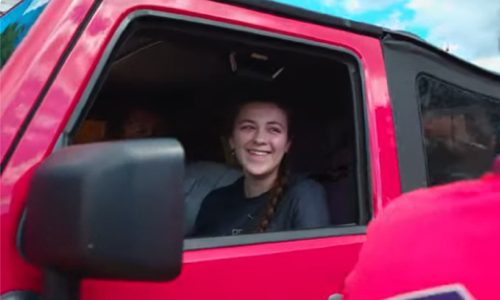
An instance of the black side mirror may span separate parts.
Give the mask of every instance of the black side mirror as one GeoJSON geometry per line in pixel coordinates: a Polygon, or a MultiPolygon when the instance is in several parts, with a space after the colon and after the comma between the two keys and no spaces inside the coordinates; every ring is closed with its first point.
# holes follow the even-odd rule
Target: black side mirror
{"type": "Polygon", "coordinates": [[[182,147],[177,141],[169,139],[157,139],[102,143],[68,147],[56,152],[41,164],[33,176],[28,194],[26,215],[22,232],[21,247],[28,260],[51,272],[55,271],[62,276],[138,280],[171,280],[179,274],[181,269],[184,226],[183,195],[182,186],[184,174],[184,155],[182,147]]]}

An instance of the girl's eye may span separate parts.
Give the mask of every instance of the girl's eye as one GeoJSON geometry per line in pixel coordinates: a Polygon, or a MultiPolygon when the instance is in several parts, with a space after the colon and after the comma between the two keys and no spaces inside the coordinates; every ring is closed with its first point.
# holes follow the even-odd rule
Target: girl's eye
{"type": "Polygon", "coordinates": [[[269,129],[271,133],[273,133],[278,134],[282,132],[282,130],[280,128],[276,127],[272,127],[269,129]]]}
{"type": "Polygon", "coordinates": [[[254,126],[250,125],[243,125],[239,128],[242,130],[252,130],[254,126]]]}

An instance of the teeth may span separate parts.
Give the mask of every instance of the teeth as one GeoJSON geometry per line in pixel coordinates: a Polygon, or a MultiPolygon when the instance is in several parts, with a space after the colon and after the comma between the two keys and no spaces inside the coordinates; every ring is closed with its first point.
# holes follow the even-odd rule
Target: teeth
{"type": "Polygon", "coordinates": [[[249,150],[250,153],[256,155],[261,155],[261,156],[269,154],[267,151],[251,150],[249,150]]]}

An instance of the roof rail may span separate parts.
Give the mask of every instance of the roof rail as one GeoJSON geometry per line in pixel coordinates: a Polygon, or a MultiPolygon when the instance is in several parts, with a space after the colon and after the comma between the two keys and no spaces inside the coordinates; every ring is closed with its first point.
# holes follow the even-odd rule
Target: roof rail
{"type": "Polygon", "coordinates": [[[379,38],[383,36],[384,29],[378,26],[350,20],[313,11],[285,4],[267,0],[213,0],[211,1],[226,3],[268,13],[275,15],[287,17],[312,23],[340,29],[346,29],[355,32],[379,38]]]}

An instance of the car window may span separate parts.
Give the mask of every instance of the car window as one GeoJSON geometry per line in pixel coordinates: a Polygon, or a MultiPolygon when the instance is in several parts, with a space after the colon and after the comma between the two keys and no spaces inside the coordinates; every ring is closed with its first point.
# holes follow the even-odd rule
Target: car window
{"type": "Polygon", "coordinates": [[[500,99],[491,98],[465,89],[428,75],[422,75],[417,78],[421,115],[421,121],[427,159],[428,181],[429,185],[441,184],[458,180],[478,177],[486,172],[490,167],[494,157],[500,153],[500,99]]]}
{"type": "Polygon", "coordinates": [[[0,17],[0,43],[1,47],[0,52],[0,68],[4,66],[12,54],[17,48],[26,36],[28,32],[49,2],[49,0],[24,0],[15,6],[5,14],[0,17]]]}
{"type": "MultiPolygon", "coordinates": [[[[300,222],[292,223],[291,219],[277,214],[270,217],[270,232],[278,232],[283,227],[290,234],[277,239],[287,240],[310,236],[327,236],[335,234],[330,228],[342,229],[365,226],[369,216],[366,184],[360,183],[367,173],[359,159],[361,151],[364,132],[356,132],[356,123],[364,118],[355,117],[354,105],[361,105],[361,96],[354,96],[356,89],[348,67],[356,65],[353,57],[345,53],[304,45],[290,44],[250,33],[234,32],[219,33],[217,29],[197,25],[196,30],[178,30],[187,24],[169,22],[161,23],[155,18],[142,18],[134,22],[113,51],[104,72],[84,109],[85,114],[74,116],[76,127],[66,129],[69,144],[76,144],[127,139],[173,137],[180,141],[186,153],[186,169],[184,186],[186,205],[186,237],[237,235],[262,232],[259,222],[267,211],[266,201],[259,201],[260,205],[240,207],[243,226],[196,235],[196,221],[209,194],[215,190],[233,184],[244,175],[241,162],[231,148],[231,132],[238,103],[247,100],[274,100],[289,110],[292,121],[291,145],[286,158],[286,185],[292,195],[319,195],[324,203],[301,201],[299,210],[293,205],[278,204],[276,212],[284,205],[290,216],[298,212],[303,215],[300,222]],[[312,229],[294,236],[294,229],[312,229]],[[276,231],[272,221],[282,224],[276,231]],[[335,83],[332,94],[332,77],[335,83]],[[318,228],[326,229],[319,233],[318,228]]],[[[220,204],[221,209],[213,208],[222,228],[233,225],[223,200],[220,204]]],[[[273,119],[268,128],[270,135],[282,130],[273,119]]],[[[278,149],[274,148],[254,149],[256,157],[278,149]]]]}

